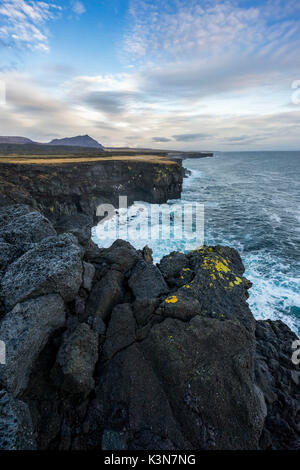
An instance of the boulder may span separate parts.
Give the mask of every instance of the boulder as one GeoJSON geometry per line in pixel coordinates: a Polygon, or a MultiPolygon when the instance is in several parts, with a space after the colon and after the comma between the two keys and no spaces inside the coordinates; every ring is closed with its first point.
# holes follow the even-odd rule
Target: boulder
{"type": "Polygon", "coordinates": [[[188,280],[186,276],[189,276],[191,271],[189,267],[189,261],[187,257],[182,253],[177,252],[173,252],[168,255],[163,257],[158,265],[160,270],[170,286],[180,286],[184,284],[188,280]]]}
{"type": "Polygon", "coordinates": [[[0,339],[5,342],[6,348],[6,365],[0,366],[0,383],[11,393],[15,396],[20,395],[27,387],[30,375],[36,360],[43,349],[52,333],[63,326],[65,322],[65,312],[63,300],[58,294],[51,294],[34,299],[28,300],[22,303],[17,304],[14,309],[5,315],[0,326],[0,339]]]}
{"type": "Polygon", "coordinates": [[[138,326],[142,327],[146,325],[153,319],[154,315],[154,314],[160,303],[159,299],[155,298],[153,299],[136,299],[132,305],[135,318],[138,326]]]}
{"type": "Polygon", "coordinates": [[[11,263],[19,257],[22,253],[19,249],[12,245],[3,241],[0,241],[0,270],[5,270],[10,263],[11,263]]]}
{"type": "Polygon", "coordinates": [[[34,450],[36,445],[31,416],[27,404],[13,397],[5,390],[0,390],[0,450],[23,450],[34,450]]]}
{"type": "Polygon", "coordinates": [[[165,299],[165,301],[161,303],[159,309],[157,309],[156,313],[165,317],[176,318],[183,321],[188,321],[197,315],[201,315],[201,305],[198,299],[188,295],[179,293],[175,293],[165,299]]]}
{"type": "Polygon", "coordinates": [[[91,238],[91,228],[93,225],[93,217],[89,216],[82,213],[76,213],[71,215],[65,215],[59,218],[59,219],[55,224],[55,228],[58,233],[67,233],[65,232],[71,233],[76,237],[81,244],[86,245],[91,238]]]}
{"type": "Polygon", "coordinates": [[[113,269],[113,270],[108,271],[106,275],[99,281],[93,287],[88,300],[86,312],[87,316],[98,316],[105,320],[108,318],[112,310],[116,305],[122,301],[124,293],[123,287],[124,275],[119,271],[113,269]]]}
{"type": "Polygon", "coordinates": [[[143,260],[140,260],[135,266],[132,271],[128,281],[128,284],[132,291],[136,299],[145,299],[154,298],[168,293],[169,289],[159,269],[155,265],[150,264],[143,260]]]}
{"type": "MultiPolygon", "coordinates": [[[[153,326],[150,333],[140,345],[144,357],[149,362],[159,382],[165,391],[175,418],[184,435],[188,437],[194,449],[258,449],[260,435],[263,427],[264,417],[254,384],[254,342],[249,333],[244,327],[229,320],[222,322],[218,320],[195,316],[190,322],[184,323],[178,320],[169,318],[162,322],[153,326]]],[[[165,416],[161,412],[161,421],[165,416]]]]}
{"type": "Polygon", "coordinates": [[[235,250],[230,248],[218,247],[205,247],[190,252],[186,257],[189,264],[185,264],[182,257],[175,253],[172,255],[177,259],[173,270],[170,266],[170,261],[166,256],[161,264],[161,268],[165,274],[165,279],[170,286],[174,286],[166,303],[169,305],[166,311],[173,311],[178,313],[170,315],[179,318],[178,314],[181,303],[186,304],[184,308],[189,310],[188,317],[193,317],[192,311],[195,305],[195,311],[211,318],[230,319],[236,322],[240,322],[253,333],[255,329],[255,321],[247,303],[249,283],[243,276],[244,268],[241,259],[235,250]]]}
{"type": "Polygon", "coordinates": [[[88,410],[86,424],[94,436],[93,444],[96,448],[101,445],[101,437],[108,430],[118,433],[122,431],[122,439],[128,450],[153,449],[160,450],[191,449],[189,442],[185,439],[179,426],[175,419],[166,394],[150,364],[144,357],[137,344],[133,344],[114,355],[112,359],[105,364],[101,371],[101,375],[97,379],[96,398],[91,403],[88,410]]]}
{"type": "Polygon", "coordinates": [[[6,242],[16,246],[24,251],[27,251],[27,245],[30,249],[30,244],[34,243],[38,243],[47,237],[55,236],[56,232],[51,222],[38,212],[34,211],[19,216],[15,218],[3,228],[0,229],[0,235],[6,242]]]}
{"type": "Polygon", "coordinates": [[[0,225],[1,229],[9,224],[14,222],[15,221],[20,217],[30,213],[34,211],[30,206],[26,205],[18,204],[14,204],[16,205],[2,206],[0,204],[0,225]]]}
{"type": "Polygon", "coordinates": [[[70,234],[65,234],[45,239],[34,248],[30,250],[9,266],[2,280],[2,291],[7,309],[11,308],[19,302],[31,297],[35,297],[51,293],[58,293],[67,302],[72,301],[76,296],[82,282],[82,253],[76,238],[70,234]]]}
{"type": "Polygon", "coordinates": [[[98,255],[104,261],[110,265],[111,269],[118,270],[124,274],[130,270],[136,263],[137,261],[141,259],[141,255],[137,252],[129,242],[122,240],[116,240],[109,249],[103,249],[99,250],[98,255]]]}
{"type": "Polygon", "coordinates": [[[66,333],[62,344],[58,352],[56,365],[57,371],[54,370],[54,375],[60,376],[60,385],[62,390],[70,394],[79,396],[84,400],[95,386],[93,376],[94,370],[98,357],[98,334],[91,329],[89,325],[85,323],[81,323],[71,332],[66,333]]]}
{"type": "Polygon", "coordinates": [[[106,361],[110,359],[118,352],[123,349],[127,347],[135,341],[135,331],[136,325],[132,310],[130,304],[120,304],[115,307],[112,312],[111,318],[109,324],[106,334],[106,338],[103,347],[103,361],[106,361]]]}

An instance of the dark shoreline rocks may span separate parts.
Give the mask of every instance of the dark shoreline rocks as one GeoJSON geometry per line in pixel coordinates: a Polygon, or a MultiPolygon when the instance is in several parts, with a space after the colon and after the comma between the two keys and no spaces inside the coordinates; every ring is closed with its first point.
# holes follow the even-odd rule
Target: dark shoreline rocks
{"type": "Polygon", "coordinates": [[[237,251],[227,247],[205,247],[186,254],[174,252],[163,258],[157,266],[152,264],[151,249],[136,250],[127,242],[118,239],[109,249],[99,249],[91,241],[80,244],[74,233],[56,234],[54,226],[34,209],[21,205],[2,207],[0,211],[1,230],[5,235],[5,260],[0,267],[0,339],[7,342],[7,364],[0,367],[0,449],[79,449],[83,450],[106,449],[110,450],[127,449],[178,450],[193,449],[300,449],[300,396],[295,377],[300,368],[292,363],[292,343],[297,337],[280,321],[255,321],[247,304],[248,290],[251,285],[244,276],[244,268],[237,251]],[[24,234],[15,230],[25,217],[24,234]],[[34,238],[36,220],[41,220],[41,229],[34,238]]]}

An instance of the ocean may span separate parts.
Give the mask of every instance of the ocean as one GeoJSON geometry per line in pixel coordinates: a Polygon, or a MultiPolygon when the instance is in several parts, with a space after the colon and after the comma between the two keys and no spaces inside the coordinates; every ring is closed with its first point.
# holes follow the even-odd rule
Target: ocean
{"type": "MultiPolygon", "coordinates": [[[[258,319],[282,319],[299,337],[300,333],[300,294],[299,290],[300,254],[300,193],[299,189],[300,175],[300,152],[216,152],[213,158],[195,159],[184,160],[183,164],[190,172],[189,177],[184,179],[181,201],[168,201],[169,206],[192,204],[203,204],[205,213],[204,224],[204,244],[209,245],[227,245],[237,249],[241,256],[246,269],[245,276],[253,283],[248,301],[253,314],[258,319]]],[[[128,240],[137,248],[142,248],[146,242],[153,250],[154,261],[158,262],[161,257],[175,250],[186,251],[185,243],[174,238],[145,240],[140,237],[128,240]]],[[[142,211],[136,203],[130,210],[129,226],[136,223],[136,213],[150,223],[147,210],[142,211]]],[[[93,238],[101,246],[109,246],[117,236],[112,236],[99,240],[94,229],[93,238]]],[[[158,211],[159,207],[151,204],[152,211],[158,211]]],[[[199,246],[196,241],[194,246],[189,245],[188,250],[199,246]]],[[[154,232],[160,231],[158,226],[154,232]]]]}

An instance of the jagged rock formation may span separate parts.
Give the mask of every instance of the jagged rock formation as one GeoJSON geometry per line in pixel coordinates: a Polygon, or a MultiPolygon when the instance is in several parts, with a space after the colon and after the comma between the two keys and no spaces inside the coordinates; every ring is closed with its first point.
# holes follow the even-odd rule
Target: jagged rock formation
{"type": "Polygon", "coordinates": [[[136,251],[128,242],[118,240],[109,249],[100,249],[86,240],[82,246],[73,234],[56,234],[53,225],[35,210],[23,205],[0,208],[0,241],[6,248],[0,268],[0,339],[7,343],[7,365],[0,365],[0,448],[12,449],[275,449],[300,447],[299,418],[299,387],[295,381],[296,366],[291,362],[292,344],[296,337],[282,322],[255,321],[246,302],[248,288],[252,285],[243,277],[244,269],[237,251],[226,247],[204,247],[186,255],[175,252],[164,258],[159,265],[152,265],[151,250],[136,251]],[[18,228],[24,220],[23,246],[18,228]],[[38,219],[41,223],[35,239],[34,234],[38,219]]]}

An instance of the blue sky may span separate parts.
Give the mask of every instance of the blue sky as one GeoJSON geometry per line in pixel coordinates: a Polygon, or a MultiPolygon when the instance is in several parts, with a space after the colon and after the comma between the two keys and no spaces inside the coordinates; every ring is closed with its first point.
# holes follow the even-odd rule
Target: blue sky
{"type": "Polygon", "coordinates": [[[6,86],[6,100],[0,106],[1,135],[23,135],[37,140],[46,141],[52,138],[88,133],[106,146],[140,146],[185,149],[238,150],[275,149],[300,149],[300,53],[300,2],[296,0],[233,0],[229,1],[209,0],[66,0],[36,1],[14,0],[0,0],[0,82],[6,86]]]}

